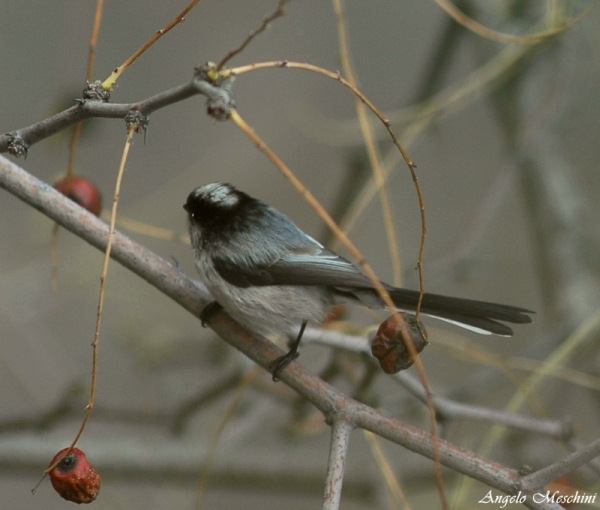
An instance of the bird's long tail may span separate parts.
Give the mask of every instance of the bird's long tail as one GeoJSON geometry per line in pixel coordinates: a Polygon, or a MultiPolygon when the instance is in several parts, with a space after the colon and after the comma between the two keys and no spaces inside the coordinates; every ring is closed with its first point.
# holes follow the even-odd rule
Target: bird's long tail
{"type": "MultiPolygon", "coordinates": [[[[529,314],[536,313],[524,308],[513,306],[426,293],[423,297],[421,308],[421,313],[450,322],[462,327],[484,334],[495,334],[505,336],[512,336],[513,332],[511,328],[499,321],[517,324],[531,323],[532,319],[529,314]]],[[[389,287],[388,291],[395,304],[399,309],[407,311],[415,311],[418,304],[419,292],[411,290],[389,287]]]]}

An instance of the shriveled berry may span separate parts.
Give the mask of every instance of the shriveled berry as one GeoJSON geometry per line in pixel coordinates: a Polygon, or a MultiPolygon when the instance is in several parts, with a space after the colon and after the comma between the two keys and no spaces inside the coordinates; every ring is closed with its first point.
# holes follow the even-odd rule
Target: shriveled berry
{"type": "Polygon", "coordinates": [[[90,180],[77,176],[73,176],[62,179],[54,184],[54,188],[65,195],[69,198],[98,217],[102,209],[102,198],[99,190],[90,180]]]}
{"type": "Polygon", "coordinates": [[[391,374],[404,370],[410,367],[415,362],[405,344],[410,341],[418,354],[429,344],[424,336],[425,332],[424,326],[416,321],[414,316],[406,313],[400,313],[402,321],[399,324],[393,316],[382,322],[371,345],[371,349],[373,356],[377,358],[384,372],[391,374]]]}
{"type": "MultiPolygon", "coordinates": [[[[56,491],[63,499],[80,504],[83,503],[90,503],[95,500],[99,492],[101,481],[100,476],[87,460],[85,454],[77,448],[73,448],[71,452],[65,457],[60,462],[49,474],[52,485],[56,491]]],[[[57,453],[50,463],[49,467],[67,452],[68,448],[65,448],[57,453]]]]}

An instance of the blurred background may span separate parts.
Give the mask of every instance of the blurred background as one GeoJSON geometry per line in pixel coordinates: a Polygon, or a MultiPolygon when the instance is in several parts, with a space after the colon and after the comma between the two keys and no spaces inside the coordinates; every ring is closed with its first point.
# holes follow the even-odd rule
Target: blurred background
{"type": "MultiPolygon", "coordinates": [[[[487,39],[458,25],[434,1],[346,1],[345,12],[352,60],[362,92],[387,115],[416,166],[424,197],[428,231],[423,266],[427,291],[522,306],[537,311],[533,326],[516,326],[514,338],[482,337],[427,319],[431,344],[421,356],[434,390],[455,400],[502,410],[537,368],[585,326],[587,331],[519,410],[522,414],[572,422],[582,445],[596,438],[599,412],[598,304],[600,300],[599,221],[600,50],[599,9],[595,9],[557,35],[520,44],[487,39]]],[[[218,427],[250,362],[148,284],[114,263],[110,267],[100,343],[97,407],[79,445],[104,478],[95,509],[138,509],[195,508],[201,474],[218,427]]],[[[0,494],[4,509],[68,509],[46,480],[34,496],[30,491],[57,450],[69,445],[79,427],[87,400],[102,254],[62,229],[58,236],[57,294],[52,291],[51,242],[52,222],[4,191],[0,195],[0,494]]],[[[183,234],[187,227],[182,205],[192,188],[224,180],[280,209],[308,233],[325,242],[330,236],[311,208],[232,122],[217,122],[205,114],[204,98],[196,97],[153,113],[145,142],[136,136],[122,185],[120,216],[183,234]]],[[[244,390],[223,431],[203,500],[205,508],[317,508],[322,498],[329,430],[321,415],[262,370],[244,390]]],[[[335,81],[302,70],[272,69],[239,75],[232,88],[241,114],[338,220],[354,210],[354,201],[372,176],[350,92],[335,81]]],[[[72,105],[83,89],[96,2],[0,1],[0,133],[33,124],[72,105]]],[[[135,102],[190,80],[195,65],[219,60],[236,47],[278,6],[275,0],[204,0],[121,76],[111,98],[114,103],[135,102]]],[[[419,205],[410,173],[372,115],[382,159],[390,170],[387,188],[401,259],[392,261],[379,198],[372,199],[355,221],[350,236],[383,280],[418,288],[416,266],[421,232],[419,205]]],[[[272,60],[299,61],[341,72],[336,16],[330,1],[290,1],[284,14],[227,65],[231,67],[272,60]]],[[[102,80],[186,6],[186,2],[105,2],[93,78],[102,80]]],[[[589,1],[492,2],[460,1],[456,5],[487,27],[503,34],[525,35],[552,29],[586,11],[589,1]]],[[[75,157],[75,172],[96,182],[109,209],[126,132],[121,120],[93,119],[85,122],[75,157]]],[[[342,509],[395,508],[367,440],[355,430],[349,453],[342,509]]],[[[484,455],[516,469],[527,464],[539,469],[566,454],[565,445],[538,434],[511,432],[484,455]]],[[[383,440],[381,445],[413,508],[438,503],[431,463],[383,440]]],[[[390,377],[378,371],[363,399],[392,415],[428,431],[428,412],[390,377]]],[[[368,364],[358,356],[307,344],[299,361],[318,374],[338,367],[332,383],[352,396],[368,364]]],[[[27,157],[16,162],[50,184],[66,174],[70,129],[31,147],[27,157]]],[[[475,452],[486,442],[491,425],[458,420],[443,424],[443,437],[475,452]]],[[[195,275],[190,247],[122,229],[124,233],[195,275]]],[[[582,468],[569,483],[593,494],[597,475],[582,468]]],[[[350,310],[348,323],[359,328],[376,322],[369,313],[350,310]]],[[[475,483],[462,503],[479,501],[489,488],[475,483]]],[[[450,494],[460,484],[458,475],[447,473],[450,494]]]]}

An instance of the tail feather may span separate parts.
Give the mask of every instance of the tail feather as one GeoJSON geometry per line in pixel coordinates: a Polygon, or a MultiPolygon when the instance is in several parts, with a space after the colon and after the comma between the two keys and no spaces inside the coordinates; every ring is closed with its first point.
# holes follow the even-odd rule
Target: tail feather
{"type": "MultiPolygon", "coordinates": [[[[517,324],[532,323],[532,318],[528,315],[536,312],[523,308],[514,306],[425,293],[421,305],[421,312],[483,333],[487,332],[505,336],[512,336],[513,332],[511,328],[497,321],[502,321],[517,324]]],[[[418,303],[419,292],[411,290],[396,288],[388,288],[391,298],[399,309],[411,311],[415,311],[418,303]]]]}

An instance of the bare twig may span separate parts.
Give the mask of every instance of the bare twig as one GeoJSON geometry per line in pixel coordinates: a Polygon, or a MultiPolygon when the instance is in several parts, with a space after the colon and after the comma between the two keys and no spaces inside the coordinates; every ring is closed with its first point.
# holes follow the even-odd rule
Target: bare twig
{"type": "MultiPolygon", "coordinates": [[[[381,156],[377,145],[372,126],[367,115],[364,103],[363,104],[355,94],[355,106],[365,145],[381,202],[382,212],[389,248],[394,277],[394,285],[401,286],[402,280],[402,271],[399,247],[389,201],[389,196],[385,184],[385,179],[381,162],[381,156]]],[[[338,35],[342,67],[349,82],[357,89],[358,85],[350,58],[349,44],[343,4],[341,0],[333,0],[338,26],[338,35]]]]}
{"type": "MultiPolygon", "coordinates": [[[[596,338],[600,329],[600,312],[596,312],[585,321],[550,355],[546,359],[539,369],[531,375],[525,386],[525,390],[520,390],[514,395],[505,408],[507,412],[517,412],[522,406],[530,394],[533,394],[553,369],[566,363],[574,353],[580,347],[591,339],[596,338]]],[[[484,455],[488,455],[495,445],[500,441],[507,431],[505,425],[501,424],[496,424],[488,433],[479,450],[484,455]]],[[[461,494],[465,494],[472,483],[469,479],[462,485],[461,494]]]]}
{"type": "Polygon", "coordinates": [[[600,438],[596,440],[579,450],[567,456],[555,463],[528,475],[522,477],[519,483],[519,487],[525,490],[536,490],[544,487],[549,483],[574,470],[600,455],[600,438]]]}
{"type": "MultiPolygon", "coordinates": [[[[388,195],[385,185],[384,173],[381,167],[381,157],[376,145],[372,128],[367,115],[365,105],[355,93],[355,107],[358,115],[359,121],[380,197],[383,217],[391,253],[392,266],[394,270],[394,284],[401,285],[401,274],[400,257],[394,224],[392,218],[388,195]]],[[[342,66],[349,82],[356,91],[357,89],[357,81],[350,61],[349,46],[342,0],[333,0],[338,24],[338,34],[341,53],[342,66]]],[[[427,228],[424,203],[420,191],[418,180],[415,180],[421,213],[421,241],[417,264],[417,268],[419,272],[420,294],[416,309],[416,320],[418,324],[422,300],[425,291],[422,265],[427,228]]],[[[443,485],[443,480],[439,464],[436,457],[436,479],[443,509],[449,508],[443,485]]],[[[428,401],[431,431],[433,436],[437,436],[435,409],[432,402],[428,401]]],[[[416,363],[425,391],[429,393],[429,384],[424,370],[420,363],[416,363]]],[[[418,353],[409,341],[406,345],[412,359],[417,359],[418,353]]],[[[413,165],[408,165],[414,178],[416,177],[413,165]]],[[[427,338],[418,327],[422,337],[427,338]]]]}
{"type": "MultiPolygon", "coordinates": [[[[402,126],[406,126],[403,133],[403,138],[405,145],[409,145],[428,127],[435,121],[442,119],[464,108],[474,101],[480,98],[482,94],[491,92],[503,84],[507,79],[511,77],[515,70],[524,60],[532,55],[543,43],[514,46],[507,46],[465,77],[457,84],[452,84],[418,103],[396,110],[386,112],[387,119],[398,129],[402,126]]],[[[312,128],[311,135],[321,139],[324,137],[331,143],[337,144],[354,145],[362,140],[362,135],[355,119],[349,120],[333,120],[321,117],[312,128]],[[320,124],[329,126],[323,129],[319,129],[320,124]]],[[[319,115],[319,111],[310,111],[311,117],[319,115]]],[[[378,130],[378,140],[383,138],[383,132],[378,130]]]]}
{"type": "MultiPolygon", "coordinates": [[[[95,61],[96,50],[103,10],[103,0],[97,0],[95,18],[90,43],[87,72],[86,78],[88,83],[92,80],[95,61]]],[[[75,156],[75,152],[83,124],[81,120],[76,125],[69,142],[69,154],[67,168],[67,181],[64,193],[68,196],[70,191],[71,183],[71,179],[73,172],[75,156]]],[[[55,224],[52,234],[51,256],[52,268],[52,283],[54,292],[58,291],[57,277],[58,259],[57,255],[58,233],[58,226],[55,224]]]]}
{"type": "Polygon", "coordinates": [[[384,454],[377,436],[368,431],[364,431],[364,435],[371,449],[373,455],[385,482],[388,491],[390,502],[390,507],[394,510],[404,508],[411,509],[405,494],[397,480],[393,470],[384,454]]]}
{"type": "Polygon", "coordinates": [[[136,129],[136,125],[131,125],[129,129],[117,177],[110,222],[110,226],[105,251],[104,260],[100,277],[100,291],[97,312],[96,324],[92,344],[92,366],[89,399],[86,407],[84,416],[77,434],[64,454],[48,467],[43,474],[48,474],[65,458],[69,455],[79,440],[88,422],[94,407],[97,383],[98,363],[98,350],[100,330],[104,302],[106,277],[108,272],[108,268],[115,231],[115,225],[121,184],[129,151],[136,129]]]}
{"type": "Polygon", "coordinates": [[[200,93],[194,80],[191,81],[155,95],[136,103],[125,104],[111,103],[103,103],[99,101],[88,101],[82,102],[66,110],[32,125],[7,134],[0,135],[0,153],[7,152],[11,142],[15,137],[20,137],[28,148],[34,144],[53,135],[82,120],[95,117],[123,119],[134,107],[142,114],[149,115],[153,112],[169,105],[186,99],[200,93]]]}
{"type": "Polygon", "coordinates": [[[549,38],[559,34],[587,15],[591,11],[596,2],[592,2],[584,11],[574,18],[565,21],[558,26],[532,34],[520,36],[502,33],[490,29],[477,22],[462,12],[448,0],[433,0],[457,22],[469,30],[484,38],[504,43],[521,44],[527,44],[536,43],[541,40],[549,38]]]}
{"type": "MultiPolygon", "coordinates": [[[[440,419],[459,419],[501,424],[516,430],[544,435],[563,441],[567,440],[573,436],[574,432],[572,424],[567,420],[563,421],[530,417],[484,407],[466,404],[432,393],[433,404],[440,419]]],[[[326,330],[314,328],[306,328],[302,341],[307,343],[311,342],[329,347],[370,354],[370,346],[365,336],[353,336],[333,330],[326,330]]],[[[422,383],[404,371],[391,376],[394,380],[421,401],[428,402],[422,383]]]]}
{"type": "MultiPolygon", "coordinates": [[[[280,172],[288,179],[301,195],[317,213],[327,226],[339,240],[361,267],[372,283],[374,288],[387,308],[391,312],[398,324],[403,324],[404,322],[389,294],[366,259],[346,234],[340,228],[330,215],[314,196],[284,162],[265,143],[242,117],[236,109],[232,108],[230,112],[231,119],[265,155],[280,172]]],[[[411,342],[406,342],[406,346],[418,372],[424,388],[429,393],[429,386],[426,373],[415,347],[411,342]]],[[[435,436],[436,426],[434,406],[429,405],[431,428],[435,436]]],[[[424,207],[419,186],[416,182],[417,191],[420,197],[421,213],[424,214],[424,207]]],[[[417,307],[418,311],[423,294],[423,287],[421,282],[421,290],[417,307]]],[[[421,334],[425,340],[427,336],[419,329],[421,334]]],[[[421,250],[420,261],[424,245],[421,243],[421,250]]],[[[411,170],[416,179],[413,166],[411,170]]],[[[422,272],[419,268],[419,273],[422,279],[422,272]]],[[[420,262],[416,263],[420,268],[420,262]]]]}
{"type": "MultiPolygon", "coordinates": [[[[595,457],[588,462],[585,466],[587,468],[592,472],[596,478],[600,478],[600,457],[595,457]]],[[[574,438],[572,438],[566,443],[571,452],[574,452],[584,448],[586,446],[582,442],[574,438]]]]}
{"type": "Polygon", "coordinates": [[[248,65],[230,69],[221,73],[223,78],[234,76],[260,69],[275,68],[292,68],[305,70],[317,73],[340,82],[345,86],[374,113],[386,129],[395,146],[402,156],[408,167],[416,190],[420,210],[422,229],[422,235],[417,262],[417,268],[419,276],[420,295],[417,310],[419,310],[424,292],[424,283],[422,267],[422,263],[427,229],[426,224],[424,199],[416,171],[416,166],[402,145],[392,129],[390,121],[383,114],[372,102],[351,83],[345,79],[338,73],[334,73],[328,70],[315,65],[297,62],[283,61],[276,61],[274,62],[266,62],[248,65]]]}
{"type": "MultiPolygon", "coordinates": [[[[573,436],[574,432],[572,424],[566,421],[562,422],[557,420],[541,419],[528,416],[523,416],[493,409],[457,402],[447,398],[433,394],[433,403],[440,420],[457,419],[464,419],[495,424],[502,424],[513,429],[528,432],[545,435],[558,440],[566,440],[573,436]]],[[[426,396],[420,383],[406,373],[402,372],[393,376],[394,380],[422,401],[426,401],[426,396]]]]}
{"type": "MultiPolygon", "coordinates": [[[[94,405],[94,419],[99,421],[133,424],[137,426],[143,424],[163,427],[168,432],[176,436],[181,436],[184,432],[190,421],[197,413],[236,388],[242,380],[243,374],[237,370],[232,373],[224,376],[191,398],[183,401],[173,408],[168,408],[137,410],[130,407],[124,408],[104,406],[100,403],[94,405]]],[[[47,431],[70,419],[80,418],[82,406],[85,402],[86,392],[86,385],[80,381],[76,381],[67,386],[53,406],[36,415],[28,415],[0,421],[0,434],[47,431]]],[[[273,395],[272,386],[267,389],[261,388],[256,384],[259,390],[273,395]]],[[[277,397],[284,402],[288,403],[290,399],[279,393],[277,397]]]]}
{"type": "MultiPolygon", "coordinates": [[[[566,364],[572,355],[584,344],[597,336],[600,329],[600,312],[597,312],[591,316],[582,324],[549,356],[535,373],[531,375],[524,389],[517,392],[510,401],[506,407],[507,412],[517,412],[522,406],[526,400],[528,394],[536,391],[539,386],[548,376],[554,367],[566,364]]],[[[482,447],[482,451],[489,452],[505,433],[505,429],[498,423],[489,433],[488,437],[482,447]]]]}
{"type": "Polygon", "coordinates": [[[335,415],[333,419],[331,434],[327,473],[325,488],[322,510],[339,510],[346,460],[351,433],[354,427],[352,423],[346,420],[343,415],[335,415]]]}
{"type": "MultiPolygon", "coordinates": [[[[168,229],[161,228],[120,215],[117,219],[117,226],[127,231],[153,238],[185,244],[190,244],[189,234],[168,229]]],[[[102,214],[103,219],[107,219],[109,215],[102,214]]]]}
{"type": "MultiPolygon", "coordinates": [[[[418,183],[415,171],[416,167],[401,144],[391,128],[391,123],[375,105],[361,92],[348,81],[339,74],[315,65],[304,63],[284,60],[282,61],[276,61],[257,63],[225,70],[220,73],[224,79],[230,76],[236,76],[261,69],[282,68],[299,69],[317,73],[339,82],[350,90],[377,116],[386,129],[394,144],[400,152],[410,170],[414,180],[418,183]]],[[[419,203],[424,209],[422,196],[420,193],[420,188],[416,188],[419,192],[419,203]]]]}
{"type": "Polygon", "coordinates": [[[119,77],[133,62],[154,44],[159,39],[177,25],[185,21],[185,16],[198,4],[200,0],[192,0],[188,6],[169,23],[163,28],[159,30],[141,47],[122,64],[113,71],[109,77],[103,82],[102,87],[107,90],[111,90],[119,77]]]}
{"type": "Polygon", "coordinates": [[[247,47],[254,38],[266,30],[269,26],[271,22],[285,14],[285,4],[290,0],[280,0],[277,9],[270,15],[265,18],[259,28],[251,32],[239,47],[227,54],[217,65],[215,71],[220,71],[227,62],[240,53],[247,47]]]}

